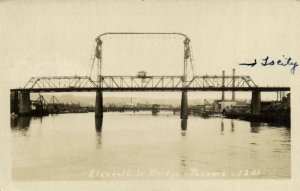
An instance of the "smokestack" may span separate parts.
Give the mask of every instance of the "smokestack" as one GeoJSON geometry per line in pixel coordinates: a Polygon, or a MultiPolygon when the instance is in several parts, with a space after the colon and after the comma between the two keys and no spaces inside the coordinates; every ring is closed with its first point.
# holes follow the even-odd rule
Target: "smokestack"
{"type": "MultiPolygon", "coordinates": [[[[233,69],[232,82],[232,87],[235,87],[235,69],[233,69]]],[[[232,101],[235,101],[235,91],[232,91],[232,101]]]]}
{"type": "MultiPolygon", "coordinates": [[[[222,87],[226,86],[225,85],[225,72],[223,69],[222,74],[222,87]]],[[[226,100],[225,99],[225,93],[226,92],[222,91],[222,101],[226,100]]]]}

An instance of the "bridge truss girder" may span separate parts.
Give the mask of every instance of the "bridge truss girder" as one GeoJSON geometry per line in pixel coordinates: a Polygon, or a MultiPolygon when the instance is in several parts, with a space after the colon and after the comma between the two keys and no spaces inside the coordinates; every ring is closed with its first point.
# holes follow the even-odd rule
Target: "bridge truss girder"
{"type": "Polygon", "coordinates": [[[255,87],[257,86],[251,78],[250,76],[211,76],[205,75],[207,76],[195,76],[187,85],[187,87],[193,88],[192,87],[198,88],[201,87],[213,87],[211,88],[218,87],[255,87]]]}
{"type": "Polygon", "coordinates": [[[237,87],[235,88],[244,87],[257,87],[253,80],[248,76],[207,76],[194,76],[191,80],[184,83],[184,76],[147,76],[143,77],[133,76],[102,76],[98,79],[101,81],[93,81],[90,77],[84,76],[78,76],[44,77],[32,77],[27,83],[24,88],[24,90],[37,89],[53,89],[94,88],[108,88],[115,89],[130,88],[139,89],[148,88],[152,89],[173,88],[216,88],[237,87]]]}
{"type": "Polygon", "coordinates": [[[175,88],[182,87],[182,83],[183,77],[181,76],[149,76],[145,77],[129,76],[104,76],[100,78],[100,87],[103,88],[175,88]]]}
{"type": "Polygon", "coordinates": [[[28,89],[41,88],[39,89],[47,88],[47,89],[51,88],[55,89],[56,88],[84,88],[97,87],[97,86],[93,80],[89,77],[85,76],[51,76],[49,77],[32,77],[27,83],[24,88],[24,89],[28,89]]]}

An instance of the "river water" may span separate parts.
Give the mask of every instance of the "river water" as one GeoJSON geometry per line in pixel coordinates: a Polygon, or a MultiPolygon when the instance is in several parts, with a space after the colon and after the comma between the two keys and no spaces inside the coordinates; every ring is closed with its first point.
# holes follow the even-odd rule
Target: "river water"
{"type": "Polygon", "coordinates": [[[65,114],[49,116],[41,118],[21,118],[13,119],[11,125],[12,151],[12,178],[17,181],[52,180],[118,180],[141,179],[231,179],[244,178],[250,179],[278,178],[291,178],[291,140],[290,129],[283,125],[275,125],[263,123],[252,123],[245,121],[220,118],[209,118],[205,119],[197,116],[190,116],[187,122],[181,121],[179,116],[172,113],[162,112],[155,116],[148,112],[138,112],[136,113],[105,113],[103,121],[95,121],[94,113],[72,114],[65,114]],[[186,132],[180,129],[186,124],[186,132]],[[99,130],[102,123],[102,131],[99,130]]]}

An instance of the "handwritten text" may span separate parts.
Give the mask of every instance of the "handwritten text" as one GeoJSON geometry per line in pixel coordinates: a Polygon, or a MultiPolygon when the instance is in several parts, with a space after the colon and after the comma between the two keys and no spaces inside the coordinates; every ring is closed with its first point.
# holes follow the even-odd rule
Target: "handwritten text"
{"type": "MultiPolygon", "coordinates": [[[[263,67],[269,66],[279,65],[278,66],[290,67],[290,70],[291,74],[295,74],[295,71],[298,66],[297,62],[293,61],[291,57],[286,58],[283,54],[283,58],[282,59],[274,60],[269,58],[269,56],[266,56],[268,57],[262,59],[261,66],[265,66],[263,67]]],[[[253,67],[257,65],[257,58],[256,60],[255,58],[253,63],[241,63],[238,65],[244,66],[248,66],[253,67]]]]}

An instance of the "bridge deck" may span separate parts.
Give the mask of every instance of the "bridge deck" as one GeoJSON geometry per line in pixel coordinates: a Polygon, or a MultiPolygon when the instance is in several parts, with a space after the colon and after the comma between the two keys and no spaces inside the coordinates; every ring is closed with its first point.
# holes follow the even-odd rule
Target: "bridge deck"
{"type": "Polygon", "coordinates": [[[109,92],[150,92],[171,92],[192,91],[212,91],[210,92],[217,91],[254,91],[267,92],[286,91],[290,91],[290,87],[199,87],[179,88],[181,87],[173,88],[159,88],[161,87],[153,88],[96,88],[98,87],[91,88],[87,88],[81,87],[83,88],[27,88],[11,89],[11,91],[28,91],[33,93],[44,92],[94,92],[98,91],[109,92]]]}
{"type": "Polygon", "coordinates": [[[100,76],[97,82],[86,76],[67,76],[33,77],[28,81],[24,88],[13,89],[10,91],[48,92],[90,92],[97,91],[110,92],[139,91],[143,92],[148,91],[260,91],[264,92],[277,91],[290,91],[290,87],[258,87],[253,81],[250,76],[210,76],[206,75],[204,76],[195,76],[191,79],[187,81],[183,81],[183,76],[100,76]]]}

